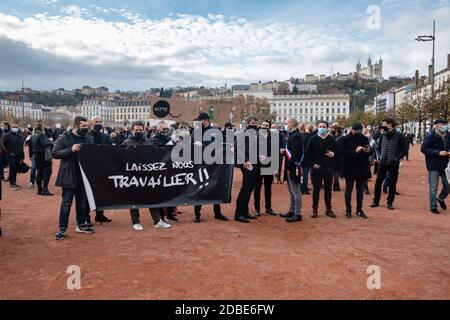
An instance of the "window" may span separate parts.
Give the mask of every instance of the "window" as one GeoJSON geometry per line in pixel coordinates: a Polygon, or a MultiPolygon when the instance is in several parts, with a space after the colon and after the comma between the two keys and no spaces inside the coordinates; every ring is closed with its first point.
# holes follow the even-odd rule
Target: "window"
{"type": "Polygon", "coordinates": [[[338,101],[337,106],[340,106],[340,102],[339,103],[338,101]]]}
{"type": "Polygon", "coordinates": [[[343,108],[343,113],[346,113],[346,108],[343,108]]]}
{"type": "Polygon", "coordinates": [[[340,112],[340,108],[337,108],[337,112],[339,115],[340,112]]]}
{"type": "Polygon", "coordinates": [[[332,112],[334,115],[335,112],[335,108],[332,108],[332,112]]]}
{"type": "Polygon", "coordinates": [[[329,108],[327,108],[326,111],[327,114],[329,114],[329,108]]]}

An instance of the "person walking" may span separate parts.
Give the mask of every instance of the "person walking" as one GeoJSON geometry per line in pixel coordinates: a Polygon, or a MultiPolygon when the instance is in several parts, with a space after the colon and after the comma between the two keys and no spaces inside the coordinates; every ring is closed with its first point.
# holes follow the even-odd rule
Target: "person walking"
{"type": "Polygon", "coordinates": [[[389,194],[387,200],[387,206],[389,210],[394,210],[393,204],[395,199],[396,191],[396,185],[397,185],[400,161],[404,156],[406,152],[406,142],[402,134],[396,130],[396,124],[393,118],[388,117],[383,120],[381,128],[383,129],[383,133],[380,138],[379,147],[379,152],[380,156],[378,172],[375,187],[373,203],[371,204],[371,208],[379,207],[379,203],[381,196],[382,185],[388,173],[389,176],[388,183],[389,194]]]}
{"type": "Polygon", "coordinates": [[[345,179],[345,195],[346,215],[347,219],[352,217],[352,209],[351,200],[353,188],[356,184],[356,197],[357,201],[356,210],[356,214],[358,217],[366,219],[367,217],[363,210],[364,185],[371,176],[369,158],[372,152],[368,138],[362,134],[363,128],[362,124],[358,123],[354,123],[350,134],[346,136],[342,139],[342,154],[344,159],[343,164],[343,175],[345,179]]]}
{"type": "Polygon", "coordinates": [[[429,188],[430,210],[432,214],[439,214],[438,205],[444,210],[448,210],[445,201],[450,192],[450,188],[447,176],[445,171],[449,162],[450,152],[449,126],[447,120],[441,119],[434,120],[434,128],[433,132],[426,136],[421,147],[421,152],[425,154],[426,166],[428,172],[429,188]],[[438,190],[439,178],[442,182],[442,189],[439,195],[437,194],[438,190]]]}

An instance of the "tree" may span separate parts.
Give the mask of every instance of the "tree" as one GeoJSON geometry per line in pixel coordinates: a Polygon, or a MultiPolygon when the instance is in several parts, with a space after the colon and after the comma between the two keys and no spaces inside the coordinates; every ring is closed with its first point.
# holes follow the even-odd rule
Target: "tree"
{"type": "Polygon", "coordinates": [[[395,117],[397,121],[401,126],[402,128],[402,132],[404,129],[404,124],[410,122],[414,120],[414,114],[415,112],[414,107],[411,103],[404,102],[402,104],[395,109],[395,117]]]}

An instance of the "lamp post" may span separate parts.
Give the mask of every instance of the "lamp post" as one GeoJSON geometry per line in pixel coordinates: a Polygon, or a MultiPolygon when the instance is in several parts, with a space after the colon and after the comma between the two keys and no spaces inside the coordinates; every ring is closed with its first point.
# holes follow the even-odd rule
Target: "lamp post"
{"type": "Polygon", "coordinates": [[[432,101],[434,98],[434,80],[435,60],[435,39],[436,41],[435,32],[435,20],[433,20],[433,35],[425,35],[419,36],[414,40],[422,42],[427,42],[431,41],[433,42],[432,51],[432,61],[431,59],[432,65],[432,72],[430,82],[431,80],[431,95],[432,101]]]}

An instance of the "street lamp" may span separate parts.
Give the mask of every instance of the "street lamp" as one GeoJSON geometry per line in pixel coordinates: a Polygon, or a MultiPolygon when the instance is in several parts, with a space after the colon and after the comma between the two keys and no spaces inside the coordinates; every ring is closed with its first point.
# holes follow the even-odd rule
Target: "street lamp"
{"type": "Polygon", "coordinates": [[[425,35],[419,36],[414,40],[422,42],[427,42],[432,41],[433,43],[432,58],[431,63],[432,61],[432,65],[431,84],[431,95],[432,101],[434,98],[434,80],[435,60],[435,38],[436,40],[435,33],[435,20],[433,20],[433,35],[425,35]]]}

